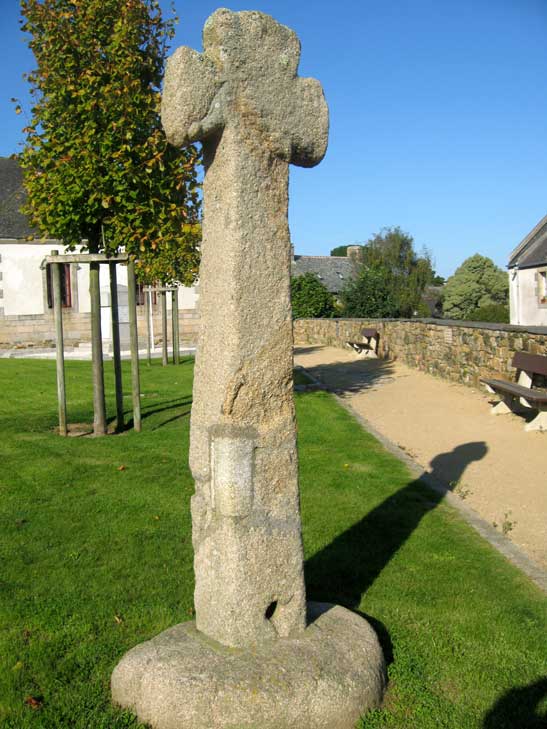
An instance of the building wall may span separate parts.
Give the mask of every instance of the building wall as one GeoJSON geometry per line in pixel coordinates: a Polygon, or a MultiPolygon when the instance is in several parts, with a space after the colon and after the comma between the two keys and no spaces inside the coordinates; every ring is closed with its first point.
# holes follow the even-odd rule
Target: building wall
{"type": "MultiPolygon", "coordinates": [[[[17,241],[3,240],[0,244],[0,348],[54,346],[55,336],[53,312],[47,305],[46,271],[40,268],[43,258],[54,250],[64,254],[64,246],[55,241],[21,243],[17,241]]],[[[71,283],[72,307],[63,309],[65,344],[69,347],[90,341],[90,319],[89,266],[85,264],[71,264],[71,283]]],[[[198,320],[197,306],[199,293],[197,287],[179,287],[179,328],[181,345],[192,345],[196,343],[198,320]]],[[[100,266],[101,301],[103,306],[109,302],[109,278],[108,265],[100,266]]],[[[120,321],[123,329],[121,300],[127,289],[127,268],[120,264],[117,268],[120,303],[120,321]]],[[[153,307],[152,324],[156,343],[161,341],[161,306],[159,300],[153,307]]],[[[144,306],[137,306],[140,346],[145,347],[147,327],[144,306]]],[[[103,338],[108,341],[110,331],[109,320],[109,309],[102,309],[103,338]]],[[[170,319],[171,297],[168,293],[167,304],[169,315],[168,339],[171,340],[171,324],[170,319]]]]}
{"type": "MultiPolygon", "coordinates": [[[[511,324],[527,326],[547,326],[547,304],[540,304],[538,286],[538,271],[541,269],[533,268],[527,269],[513,269],[510,273],[510,316],[511,324]]],[[[541,270],[546,270],[543,266],[541,270]]]]}
{"type": "Polygon", "coordinates": [[[361,341],[360,330],[364,327],[374,327],[380,332],[379,353],[381,357],[397,359],[412,367],[454,381],[477,387],[482,377],[496,377],[511,380],[515,378],[515,371],[511,366],[512,357],[516,351],[547,355],[547,327],[520,327],[508,325],[434,320],[315,319],[294,321],[294,342],[301,345],[322,344],[346,348],[346,341],[361,341]]]}

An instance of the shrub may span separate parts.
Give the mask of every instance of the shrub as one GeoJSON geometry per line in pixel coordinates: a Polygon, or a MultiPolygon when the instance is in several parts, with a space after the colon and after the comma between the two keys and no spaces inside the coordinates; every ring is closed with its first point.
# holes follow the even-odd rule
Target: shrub
{"type": "Polygon", "coordinates": [[[509,286],[507,273],[494,264],[492,260],[479,254],[475,254],[464,261],[454,274],[448,280],[444,289],[444,296],[443,311],[446,318],[470,320],[471,316],[475,317],[477,309],[483,309],[498,305],[507,308],[509,286]]]}
{"type": "Polygon", "coordinates": [[[291,297],[293,318],[328,318],[333,316],[335,312],[335,306],[334,297],[321,282],[314,273],[309,272],[303,275],[291,278],[291,297]]]}
{"type": "Polygon", "coordinates": [[[478,307],[465,318],[470,321],[482,322],[505,323],[509,323],[510,319],[508,306],[501,304],[491,304],[478,307]]]}

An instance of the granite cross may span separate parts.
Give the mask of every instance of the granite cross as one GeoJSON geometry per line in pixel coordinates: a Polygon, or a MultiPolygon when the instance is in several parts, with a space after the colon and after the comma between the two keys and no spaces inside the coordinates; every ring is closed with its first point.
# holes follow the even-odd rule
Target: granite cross
{"type": "Polygon", "coordinates": [[[251,729],[351,729],[368,709],[379,706],[385,687],[385,663],[374,629],[360,616],[336,604],[309,602],[306,609],[298,482],[295,419],[292,388],[292,327],[290,297],[290,243],[287,216],[289,164],[314,165],[325,155],[328,132],[328,113],[319,82],[296,76],[300,49],[296,34],[262,13],[219,10],[205,23],[203,55],[182,47],[168,61],[161,114],[169,140],[178,145],[201,140],[205,163],[203,237],[200,276],[200,328],[191,423],[190,464],[196,486],[192,502],[196,620],[175,625],[127,652],[114,669],[111,681],[113,703],[137,713],[138,719],[156,729],[251,729]]]}
{"type": "Polygon", "coordinates": [[[223,8],[212,15],[203,29],[203,54],[186,47],[179,48],[167,63],[162,106],[162,121],[169,141],[178,146],[201,140],[205,166],[202,259],[200,271],[200,334],[196,362],[191,429],[190,464],[196,485],[192,503],[196,623],[198,630],[226,645],[244,647],[300,633],[306,626],[306,609],[298,484],[295,419],[292,389],[292,323],[290,299],[291,250],[288,223],[288,165],[313,166],[324,157],[328,136],[328,110],[319,81],[296,76],[301,47],[295,32],[258,12],[234,13],[223,8]]]}

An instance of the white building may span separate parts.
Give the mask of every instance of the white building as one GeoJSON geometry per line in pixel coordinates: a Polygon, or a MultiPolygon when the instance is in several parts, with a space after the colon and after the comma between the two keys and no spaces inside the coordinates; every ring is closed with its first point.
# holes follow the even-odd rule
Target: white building
{"type": "MultiPolygon", "coordinates": [[[[39,240],[35,238],[26,218],[18,211],[24,197],[21,171],[16,161],[0,157],[0,347],[51,346],[55,340],[50,271],[41,265],[44,258],[53,251],[64,253],[64,246],[55,240],[39,240]]],[[[67,264],[63,267],[62,284],[63,312],[65,340],[67,347],[90,341],[89,265],[67,264]]],[[[195,344],[198,320],[197,306],[198,296],[197,287],[180,287],[178,295],[180,339],[183,346],[195,344]]],[[[110,320],[108,266],[101,266],[101,290],[103,337],[107,350],[110,343],[110,320]]],[[[118,291],[120,310],[122,349],[124,342],[124,302],[127,296],[127,271],[125,266],[118,265],[118,291]]],[[[154,298],[152,308],[152,324],[156,342],[161,335],[161,315],[159,298],[154,298]]],[[[138,324],[140,337],[146,336],[144,293],[138,289],[138,324]]],[[[171,297],[167,296],[167,306],[171,308],[171,297]]]]}
{"type": "Polygon", "coordinates": [[[529,326],[547,326],[547,217],[546,215],[512,252],[508,266],[510,286],[510,324],[529,326]]]}

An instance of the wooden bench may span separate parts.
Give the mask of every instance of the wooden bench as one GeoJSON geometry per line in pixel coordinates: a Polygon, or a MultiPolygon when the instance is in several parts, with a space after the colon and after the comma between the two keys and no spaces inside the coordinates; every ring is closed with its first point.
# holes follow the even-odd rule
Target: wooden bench
{"type": "Polygon", "coordinates": [[[346,342],[347,346],[351,347],[358,355],[368,356],[372,354],[377,354],[378,343],[379,339],[379,332],[373,328],[363,328],[360,333],[363,341],[359,342],[349,341],[346,342]]]}
{"type": "Polygon", "coordinates": [[[513,383],[496,379],[480,379],[489,392],[499,395],[501,399],[492,409],[491,413],[495,415],[513,412],[519,412],[521,406],[528,409],[534,409],[538,411],[537,417],[525,426],[525,431],[540,430],[547,430],[547,392],[533,388],[534,375],[541,375],[547,378],[547,356],[537,355],[520,352],[516,352],[511,363],[517,370],[517,382],[513,383]]]}

